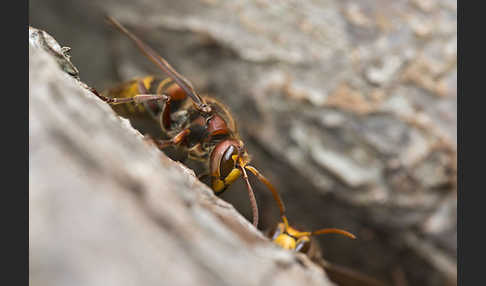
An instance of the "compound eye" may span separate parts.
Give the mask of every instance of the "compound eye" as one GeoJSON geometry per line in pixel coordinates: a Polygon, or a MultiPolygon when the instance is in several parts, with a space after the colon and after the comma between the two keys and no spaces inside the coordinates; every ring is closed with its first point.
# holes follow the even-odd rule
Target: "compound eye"
{"type": "Polygon", "coordinates": [[[308,239],[299,239],[296,244],[296,246],[295,250],[300,252],[304,253],[304,254],[308,252],[310,248],[310,240],[308,239]]]}
{"type": "Polygon", "coordinates": [[[220,163],[220,175],[222,179],[226,178],[234,168],[236,163],[231,156],[239,154],[237,149],[234,145],[230,145],[226,150],[224,153],[220,163]]]}
{"type": "Polygon", "coordinates": [[[274,228],[273,228],[269,234],[269,237],[273,240],[275,240],[282,232],[283,234],[284,229],[284,225],[281,223],[280,223],[274,228]]]}

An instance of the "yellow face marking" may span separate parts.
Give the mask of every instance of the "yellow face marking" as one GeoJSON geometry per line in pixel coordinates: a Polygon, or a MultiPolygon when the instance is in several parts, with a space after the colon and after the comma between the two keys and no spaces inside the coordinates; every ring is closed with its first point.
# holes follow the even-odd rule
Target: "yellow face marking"
{"type": "Polygon", "coordinates": [[[212,189],[213,187],[214,192],[217,192],[215,193],[222,191],[224,189],[225,185],[223,181],[219,179],[214,179],[212,185],[212,189]]]}
{"type": "Polygon", "coordinates": [[[296,246],[296,242],[295,239],[286,234],[281,234],[277,236],[277,237],[274,241],[276,244],[285,249],[290,250],[294,250],[296,246]]]}
{"type": "Polygon", "coordinates": [[[299,238],[296,243],[299,244],[297,243],[310,242],[310,237],[308,236],[304,236],[300,238],[299,238]]]}
{"type": "Polygon", "coordinates": [[[240,175],[241,175],[241,171],[238,169],[234,168],[228,175],[225,179],[224,177],[224,185],[226,185],[226,186],[231,184],[236,180],[237,180],[240,175]]]}
{"type": "Polygon", "coordinates": [[[289,226],[287,229],[288,234],[294,237],[299,237],[303,235],[303,232],[301,232],[289,226]]]}
{"type": "Polygon", "coordinates": [[[216,178],[213,178],[212,187],[214,191],[216,193],[224,190],[226,186],[228,186],[238,179],[242,172],[238,169],[232,169],[232,170],[228,175],[228,176],[224,178],[224,181],[216,178]]]}
{"type": "MultiPolygon", "coordinates": [[[[212,188],[216,193],[219,192],[223,191],[224,189],[235,181],[240,177],[241,173],[240,169],[234,168],[233,168],[229,174],[222,180],[218,178],[213,178],[212,188]]],[[[231,157],[234,162],[238,159],[238,155],[232,155],[231,157]]]]}

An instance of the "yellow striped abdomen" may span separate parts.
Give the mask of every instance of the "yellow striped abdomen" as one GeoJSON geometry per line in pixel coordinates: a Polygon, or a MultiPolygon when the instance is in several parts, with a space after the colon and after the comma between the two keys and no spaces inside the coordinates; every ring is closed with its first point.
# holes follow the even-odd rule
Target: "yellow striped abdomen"
{"type": "MultiPolygon", "coordinates": [[[[144,85],[147,90],[152,90],[155,83],[157,85],[158,81],[152,76],[147,76],[142,78],[138,78],[121,84],[112,88],[107,89],[102,92],[101,95],[111,98],[131,98],[140,93],[138,85],[138,81],[142,81],[144,85]]],[[[153,117],[147,111],[144,104],[136,104],[132,102],[130,103],[126,103],[114,105],[111,106],[118,115],[123,117],[128,118],[153,117]]]]}

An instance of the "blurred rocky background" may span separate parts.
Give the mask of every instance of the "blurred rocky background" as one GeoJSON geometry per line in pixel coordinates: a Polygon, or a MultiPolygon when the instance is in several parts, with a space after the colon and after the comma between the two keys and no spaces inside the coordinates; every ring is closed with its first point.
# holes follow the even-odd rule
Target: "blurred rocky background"
{"type": "MultiPolygon", "coordinates": [[[[326,227],[339,227],[355,233],[359,239],[354,241],[331,235],[318,237],[325,259],[395,285],[456,285],[457,239],[456,217],[457,59],[457,2],[448,0],[372,1],[251,1],[205,0],[78,1],[30,0],[29,25],[45,30],[64,46],[71,47],[72,63],[78,68],[80,79],[98,91],[136,76],[161,73],[122,35],[103,22],[104,13],[113,16],[148,43],[193,83],[201,93],[209,93],[231,107],[254,164],[276,185],[287,205],[289,219],[294,226],[305,230],[326,227]]],[[[269,228],[277,223],[278,211],[267,190],[256,180],[252,180],[260,206],[262,219],[261,229],[269,228]]],[[[251,220],[251,214],[244,184],[239,181],[221,197],[251,220]]]]}

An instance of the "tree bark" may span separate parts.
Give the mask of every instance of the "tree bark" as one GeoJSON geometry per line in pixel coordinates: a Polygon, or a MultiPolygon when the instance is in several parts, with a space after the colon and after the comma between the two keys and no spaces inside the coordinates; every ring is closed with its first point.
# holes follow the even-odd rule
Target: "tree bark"
{"type": "Polygon", "coordinates": [[[40,47],[29,47],[29,277],[31,285],[264,285],[274,283],[281,285],[333,285],[326,277],[322,269],[313,264],[304,256],[281,250],[270,242],[228,203],[216,197],[207,186],[198,181],[191,170],[167,157],[155,147],[146,143],[141,135],[113,112],[111,108],[90,92],[82,82],[62,71],[55,59],[40,47]]]}
{"type": "MultiPolygon", "coordinates": [[[[339,227],[355,233],[360,240],[349,241],[333,237],[319,237],[325,258],[397,285],[434,285],[455,284],[457,257],[456,199],[457,81],[457,9],[455,1],[227,1],[223,0],[179,1],[107,1],[47,1],[31,7],[31,22],[49,26],[65,43],[73,46],[73,63],[79,63],[80,77],[98,90],[139,75],[164,74],[155,67],[123,36],[101,21],[104,13],[115,17],[148,43],[165,58],[202,93],[209,93],[231,107],[254,164],[276,185],[287,205],[289,220],[297,227],[304,229],[339,227]],[[86,14],[94,21],[85,22],[86,14]]],[[[262,229],[277,223],[277,209],[268,192],[255,181],[256,198],[262,203],[262,229]]],[[[250,216],[244,185],[237,184],[222,196],[246,216],[250,216]]]]}

